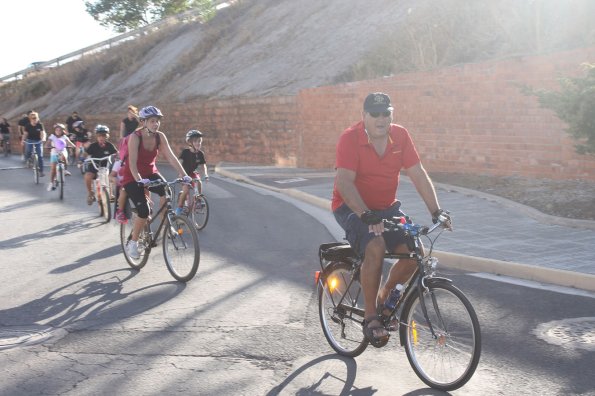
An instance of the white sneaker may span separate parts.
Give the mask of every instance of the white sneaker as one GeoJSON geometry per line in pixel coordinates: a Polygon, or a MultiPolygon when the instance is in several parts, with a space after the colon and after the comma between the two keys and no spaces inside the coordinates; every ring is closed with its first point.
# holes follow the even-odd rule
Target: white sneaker
{"type": "Polygon", "coordinates": [[[72,174],[70,171],[66,170],[64,170],[65,177],[66,176],[71,176],[72,174]]]}
{"type": "Polygon", "coordinates": [[[48,185],[47,189],[48,193],[49,191],[53,191],[55,189],[54,187],[54,183],[52,182],[51,181],[48,185]]]}
{"type": "Polygon", "coordinates": [[[140,257],[140,253],[138,249],[138,242],[136,241],[130,240],[127,245],[127,251],[129,256],[133,259],[139,259],[140,257]]]}

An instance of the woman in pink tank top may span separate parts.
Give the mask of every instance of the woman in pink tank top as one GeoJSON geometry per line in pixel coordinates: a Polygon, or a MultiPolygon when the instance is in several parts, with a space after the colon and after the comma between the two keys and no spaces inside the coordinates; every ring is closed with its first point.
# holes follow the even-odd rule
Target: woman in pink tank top
{"type": "MultiPolygon", "coordinates": [[[[153,106],[148,106],[141,109],[139,116],[142,126],[130,135],[128,143],[128,158],[124,166],[122,184],[129,198],[137,210],[138,215],[133,226],[132,236],[127,246],[128,255],[135,260],[140,257],[137,243],[140,232],[146,224],[149,213],[149,208],[144,186],[151,180],[165,180],[158,172],[156,161],[158,155],[161,150],[170,164],[178,171],[178,177],[184,177],[190,179],[172,150],[164,133],[158,130],[163,115],[159,109],[153,106]]],[[[161,197],[161,204],[164,203],[165,191],[163,187],[149,189],[161,197]]]]}

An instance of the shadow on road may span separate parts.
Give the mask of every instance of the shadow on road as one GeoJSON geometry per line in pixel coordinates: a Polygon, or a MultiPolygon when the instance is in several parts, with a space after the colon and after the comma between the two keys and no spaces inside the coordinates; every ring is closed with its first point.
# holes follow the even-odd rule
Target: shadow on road
{"type": "Polygon", "coordinates": [[[356,377],[357,367],[357,362],[353,359],[334,354],[319,357],[303,365],[297,369],[279,385],[272,389],[266,394],[269,396],[278,395],[284,389],[292,384],[298,376],[310,370],[315,373],[308,377],[317,378],[313,383],[295,390],[294,394],[299,395],[326,394],[319,389],[326,380],[333,379],[343,384],[342,390],[337,394],[344,395],[372,395],[377,392],[370,387],[359,389],[353,386],[356,377]],[[325,364],[322,375],[316,375],[317,366],[323,363],[336,363],[332,361],[339,363],[343,363],[346,367],[346,373],[341,369],[337,369],[334,374],[328,371],[328,364],[325,364]],[[341,370],[341,374],[337,373],[341,370]],[[343,374],[344,378],[340,378],[343,374]]]}
{"type": "Polygon", "coordinates": [[[23,235],[10,239],[5,240],[0,243],[0,250],[6,250],[18,248],[25,246],[27,243],[44,238],[58,237],[60,236],[98,227],[105,224],[105,222],[95,216],[90,216],[85,218],[79,219],[56,225],[45,230],[29,234],[23,235]]]}
{"type": "Polygon", "coordinates": [[[147,286],[128,292],[123,291],[126,282],[134,277],[138,272],[131,269],[121,269],[97,274],[68,284],[53,291],[40,298],[17,307],[4,310],[0,310],[0,326],[16,326],[32,324],[49,324],[54,327],[61,327],[84,328],[94,324],[106,325],[138,314],[160,305],[176,296],[185,289],[186,285],[175,281],[165,282],[147,286]]]}
{"type": "Polygon", "coordinates": [[[73,263],[62,266],[54,269],[49,272],[51,274],[60,274],[72,271],[84,266],[90,264],[95,260],[103,259],[118,255],[122,253],[121,247],[122,246],[118,244],[107,248],[97,252],[85,257],[79,259],[73,263]]]}

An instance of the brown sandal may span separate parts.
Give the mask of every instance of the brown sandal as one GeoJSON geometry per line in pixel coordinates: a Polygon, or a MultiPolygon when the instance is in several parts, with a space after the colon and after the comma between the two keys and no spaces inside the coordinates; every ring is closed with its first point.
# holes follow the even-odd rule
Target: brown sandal
{"type": "Polygon", "coordinates": [[[364,335],[367,339],[374,347],[378,348],[382,347],[387,344],[388,340],[390,336],[386,330],[383,324],[382,319],[377,316],[372,316],[365,319],[363,323],[363,331],[364,335]],[[387,334],[383,336],[377,336],[379,330],[383,330],[387,334]],[[376,325],[371,325],[369,324],[375,321],[379,323],[376,325]]]}

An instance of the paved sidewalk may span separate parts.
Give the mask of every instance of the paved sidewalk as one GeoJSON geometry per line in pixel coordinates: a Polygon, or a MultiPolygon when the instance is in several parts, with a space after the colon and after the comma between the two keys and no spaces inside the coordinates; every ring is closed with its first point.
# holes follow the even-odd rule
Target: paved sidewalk
{"type": "MultiPolygon", "coordinates": [[[[543,214],[533,209],[495,196],[453,186],[436,184],[437,192],[442,207],[448,209],[453,215],[455,233],[443,232],[438,241],[439,257],[446,265],[479,272],[488,272],[595,291],[595,221],[581,221],[559,218],[543,214]]],[[[306,169],[221,163],[216,166],[215,172],[219,175],[249,183],[300,199],[330,212],[330,202],[335,172],[306,169]]],[[[404,175],[399,186],[398,197],[403,203],[402,209],[416,221],[423,224],[430,222],[430,216],[409,179],[404,175]]],[[[335,234],[336,239],[342,238],[335,234]]]]}

